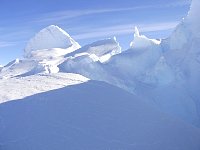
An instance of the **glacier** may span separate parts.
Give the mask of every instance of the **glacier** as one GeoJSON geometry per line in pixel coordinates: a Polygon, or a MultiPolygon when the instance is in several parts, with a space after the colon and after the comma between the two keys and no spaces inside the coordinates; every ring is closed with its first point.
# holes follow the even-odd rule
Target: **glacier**
{"type": "Polygon", "coordinates": [[[191,6],[187,16],[183,18],[168,38],[158,40],[152,39],[140,34],[139,28],[135,27],[135,31],[130,46],[127,50],[122,49],[116,37],[99,40],[84,46],[80,46],[69,34],[59,27],[55,25],[51,25],[38,32],[27,44],[24,50],[24,57],[21,59],[16,59],[4,66],[0,66],[0,90],[0,110],[0,149],[4,150],[19,149],[73,149],[112,149],[165,150],[173,150],[177,149],[186,150],[200,150],[200,96],[199,92],[200,78],[200,23],[198,16],[200,4],[200,0],[192,0],[191,6]]]}

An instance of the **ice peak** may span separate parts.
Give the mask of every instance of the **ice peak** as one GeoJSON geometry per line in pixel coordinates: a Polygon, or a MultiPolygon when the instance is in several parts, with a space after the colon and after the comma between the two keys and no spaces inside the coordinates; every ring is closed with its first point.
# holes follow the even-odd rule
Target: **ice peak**
{"type": "Polygon", "coordinates": [[[138,29],[136,25],[135,28],[134,37],[139,37],[140,35],[139,29],[138,29]]]}
{"type": "MultiPolygon", "coordinates": [[[[55,28],[60,29],[62,28],[60,28],[56,25],[50,25],[46,27],[46,29],[49,28],[50,29],[55,28]]],[[[44,27],[44,29],[45,29],[45,28],[44,27]]]]}
{"type": "Polygon", "coordinates": [[[137,27],[135,25],[134,40],[130,43],[130,47],[132,48],[136,48],[139,49],[146,48],[150,46],[152,46],[152,44],[155,45],[155,44],[158,45],[160,44],[160,41],[154,39],[150,39],[143,35],[140,35],[140,33],[137,27]]]}
{"type": "Polygon", "coordinates": [[[53,28],[62,29],[60,28],[56,25],[50,25],[47,27],[45,28],[53,28]]]}
{"type": "Polygon", "coordinates": [[[28,43],[25,49],[25,57],[30,57],[32,51],[47,49],[57,48],[66,49],[73,46],[79,48],[80,48],[80,46],[75,40],[71,38],[69,34],[59,27],[55,25],[51,25],[47,27],[38,32],[28,43]]]}
{"type": "MultiPolygon", "coordinates": [[[[60,32],[69,37],[71,36],[65,31],[56,25],[51,25],[43,29],[44,31],[47,30],[51,32],[52,30],[52,32],[55,31],[53,32],[57,31],[60,32]]],[[[41,31],[42,31],[42,30],[41,29],[41,31]]]]}

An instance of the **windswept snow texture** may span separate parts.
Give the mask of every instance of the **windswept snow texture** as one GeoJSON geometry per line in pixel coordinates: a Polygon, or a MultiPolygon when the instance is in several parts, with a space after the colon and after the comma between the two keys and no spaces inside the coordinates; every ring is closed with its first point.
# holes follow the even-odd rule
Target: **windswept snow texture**
{"type": "Polygon", "coordinates": [[[46,149],[51,150],[65,149],[76,150],[104,150],[108,149],[113,150],[121,149],[128,150],[178,150],[200,150],[200,130],[184,123],[184,122],[171,118],[148,106],[136,97],[120,89],[102,82],[90,81],[85,83],[43,93],[31,96],[21,100],[5,103],[0,105],[0,150],[11,150],[16,149],[25,150],[29,149],[34,150],[42,150],[46,149]]]}
{"type": "Polygon", "coordinates": [[[56,74],[40,74],[29,76],[22,77],[22,76],[10,78],[11,79],[0,79],[0,104],[4,102],[10,101],[12,100],[21,99],[25,97],[39,93],[40,93],[56,89],[61,88],[72,85],[83,83],[88,81],[89,79],[84,77],[80,75],[74,74],[58,73],[56,74]]]}
{"type": "MultiPolygon", "coordinates": [[[[49,49],[57,48],[66,49],[66,53],[65,54],[69,52],[68,48],[72,47],[74,47],[70,49],[70,53],[71,52],[81,47],[80,46],[75,40],[74,40],[70,37],[68,33],[67,33],[63,30],[57,26],[53,25],[52,25],[45,28],[35,35],[28,43],[25,49],[25,57],[32,57],[36,55],[34,52],[35,51],[49,49]]],[[[61,54],[63,53],[61,50],[61,54]]]]}

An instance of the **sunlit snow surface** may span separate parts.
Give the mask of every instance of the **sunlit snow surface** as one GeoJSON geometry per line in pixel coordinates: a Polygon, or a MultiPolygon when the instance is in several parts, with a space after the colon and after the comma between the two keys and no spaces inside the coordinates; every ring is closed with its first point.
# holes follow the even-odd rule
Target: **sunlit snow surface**
{"type": "Polygon", "coordinates": [[[45,74],[39,74],[30,76],[22,77],[16,77],[8,79],[4,79],[0,80],[0,103],[6,102],[12,100],[20,99],[25,97],[39,93],[40,93],[56,89],[61,88],[72,85],[79,84],[84,83],[82,82],[86,82],[90,79],[88,79],[80,75],[67,73],[56,73],[58,74],[53,74],[49,75],[45,74]]]}
{"type": "MultiPolygon", "coordinates": [[[[51,150],[65,149],[76,150],[108,150],[106,149],[114,150],[118,149],[129,150],[137,149],[138,150],[190,150],[188,149],[199,150],[200,146],[200,130],[176,118],[170,117],[158,111],[154,108],[149,106],[136,96],[133,95],[123,90],[105,83],[96,81],[83,82],[85,83],[65,87],[60,89],[50,91],[30,96],[23,99],[0,104],[0,146],[1,150],[11,150],[16,149],[25,150],[29,149],[34,150],[42,150],[46,149],[51,150]]],[[[48,82],[48,85],[54,84],[48,82]]]]}

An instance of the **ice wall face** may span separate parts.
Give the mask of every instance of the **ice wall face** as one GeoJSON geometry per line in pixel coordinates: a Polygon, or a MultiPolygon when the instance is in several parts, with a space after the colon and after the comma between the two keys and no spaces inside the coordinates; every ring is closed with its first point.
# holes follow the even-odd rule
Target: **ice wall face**
{"type": "MultiPolygon", "coordinates": [[[[186,18],[182,20],[182,21],[176,28],[170,37],[162,43],[163,47],[166,51],[164,54],[166,58],[168,63],[181,73],[185,78],[190,79],[194,79],[193,74],[197,74],[197,72],[200,76],[200,70],[198,71],[197,71],[200,66],[200,20],[198,17],[200,13],[200,1],[198,0],[193,0],[191,5],[190,10],[186,18]]],[[[197,78],[198,75],[195,75],[195,80],[198,81],[197,78]]]]}
{"type": "Polygon", "coordinates": [[[189,13],[188,12],[188,17],[193,18],[191,19],[196,20],[195,17],[196,16],[197,16],[200,11],[199,6],[200,8],[200,1],[198,0],[192,0],[192,2],[189,13]]]}
{"type": "MultiPolygon", "coordinates": [[[[174,102],[178,102],[174,108],[174,112],[181,114],[182,117],[184,113],[186,114],[186,109],[188,114],[183,116],[188,119],[186,120],[191,119],[189,120],[200,127],[200,100],[199,102],[200,96],[199,92],[200,78],[200,23],[199,19],[200,7],[200,0],[193,0],[188,14],[175,29],[171,36],[165,40],[162,41],[161,45],[164,53],[163,54],[167,62],[173,71],[175,75],[176,79],[176,84],[176,90],[175,88],[176,93],[172,92],[171,87],[165,89],[167,94],[177,98],[174,98],[174,102]],[[182,105],[184,109],[182,111],[178,110],[178,106],[182,105]],[[194,106],[190,107],[191,103],[194,106]]],[[[163,99],[164,101],[169,102],[171,98],[163,99]]],[[[159,91],[158,93],[163,93],[159,91]]],[[[174,106],[170,106],[171,108],[174,106]]]]}
{"type": "Polygon", "coordinates": [[[63,30],[57,26],[53,25],[52,25],[43,29],[32,38],[28,43],[24,51],[25,51],[25,57],[30,57],[32,51],[47,49],[57,48],[66,49],[73,46],[75,50],[76,49],[80,48],[80,46],[75,40],[70,37],[68,33],[67,33],[63,30]]]}
{"type": "Polygon", "coordinates": [[[172,50],[178,50],[183,49],[188,46],[193,44],[195,40],[196,41],[200,41],[200,20],[198,16],[199,16],[200,12],[200,1],[198,0],[193,0],[188,14],[186,18],[182,20],[182,21],[176,28],[172,34],[167,40],[168,48],[172,50]]]}
{"type": "Polygon", "coordinates": [[[186,22],[190,23],[188,24],[191,25],[192,28],[191,29],[194,35],[199,36],[200,36],[200,18],[199,16],[200,12],[200,8],[199,10],[200,6],[200,1],[198,0],[193,0],[191,6],[190,10],[186,19],[186,22]]]}

